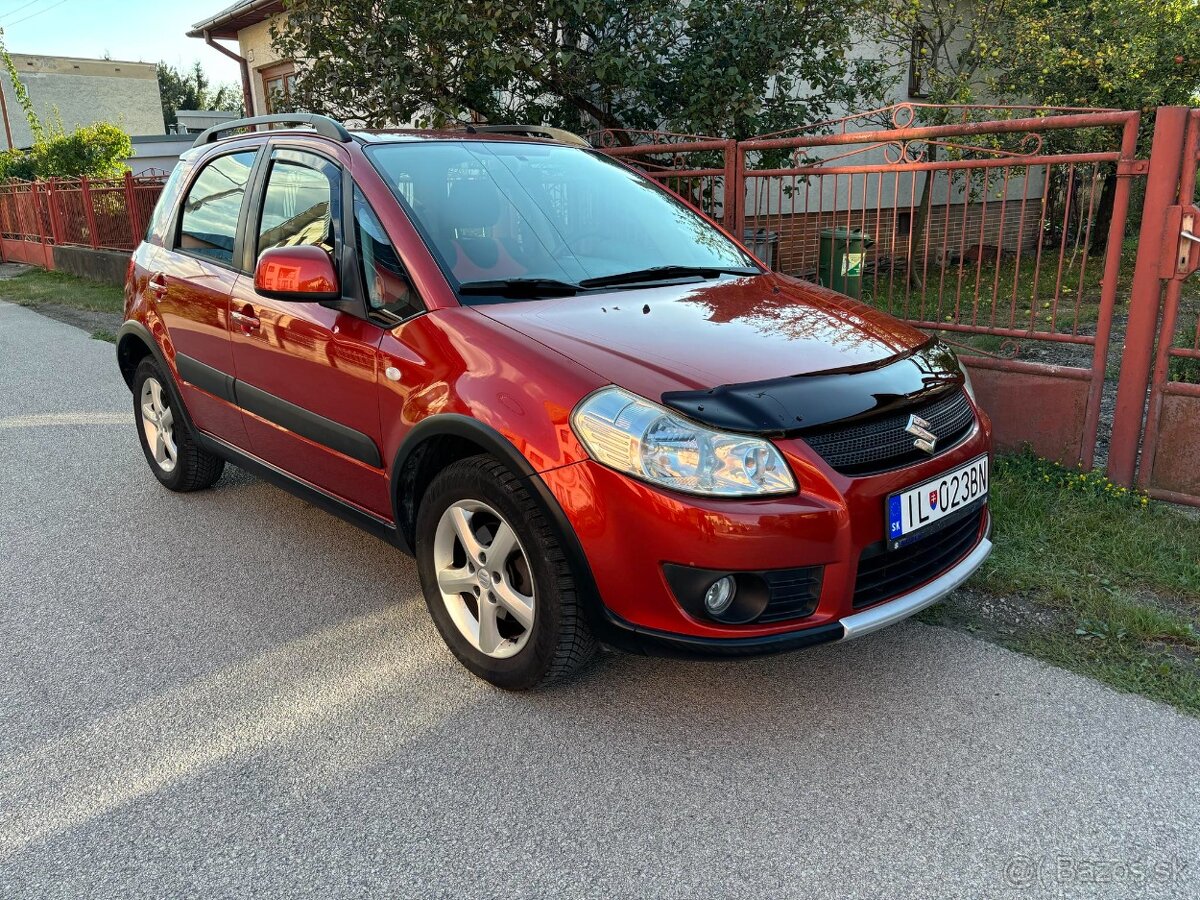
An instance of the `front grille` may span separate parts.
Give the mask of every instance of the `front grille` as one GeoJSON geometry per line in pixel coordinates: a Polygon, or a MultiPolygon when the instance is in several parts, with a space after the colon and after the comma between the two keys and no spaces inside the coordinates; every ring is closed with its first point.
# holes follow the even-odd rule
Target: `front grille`
{"type": "Polygon", "coordinates": [[[896,550],[886,550],[886,543],[881,542],[865,549],[860,559],[853,601],[854,608],[861,608],[904,593],[936,577],[967,555],[977,541],[983,512],[982,507],[923,539],[896,550]]]}
{"type": "Polygon", "coordinates": [[[814,612],[820,596],[824,566],[813,566],[792,569],[762,571],[760,575],[767,585],[769,594],[767,605],[755,622],[763,624],[806,617],[814,612]]]}
{"type": "Polygon", "coordinates": [[[802,435],[803,439],[833,468],[842,474],[853,475],[875,474],[929,459],[930,455],[914,446],[914,437],[905,430],[910,415],[914,414],[930,423],[930,429],[937,437],[937,455],[955,446],[971,429],[975,416],[964,390],[958,389],[896,412],[888,413],[854,425],[824,429],[816,433],[802,435]]]}

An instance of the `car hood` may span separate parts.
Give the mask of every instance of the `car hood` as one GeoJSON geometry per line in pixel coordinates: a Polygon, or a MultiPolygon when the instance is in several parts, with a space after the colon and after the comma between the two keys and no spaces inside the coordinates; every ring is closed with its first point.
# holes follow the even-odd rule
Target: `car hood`
{"type": "Polygon", "coordinates": [[[476,306],[478,312],[560,352],[613,383],[646,397],[657,399],[668,393],[872,366],[908,353],[930,341],[927,335],[892,317],[828,289],[771,273],[752,277],[724,277],[718,280],[541,300],[476,306]]]}

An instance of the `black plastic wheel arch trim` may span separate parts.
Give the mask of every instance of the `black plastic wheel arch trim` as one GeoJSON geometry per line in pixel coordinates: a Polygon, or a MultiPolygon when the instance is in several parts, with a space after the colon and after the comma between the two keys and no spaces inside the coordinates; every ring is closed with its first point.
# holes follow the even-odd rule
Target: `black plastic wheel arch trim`
{"type": "Polygon", "coordinates": [[[779,436],[796,434],[835,422],[842,425],[912,405],[938,393],[963,384],[964,375],[954,353],[943,342],[933,339],[911,351],[864,366],[715,387],[707,390],[666,392],[661,399],[663,404],[703,424],[726,431],[779,436]]]}
{"type": "Polygon", "coordinates": [[[406,512],[401,506],[405,499],[404,486],[400,480],[410,458],[429,439],[439,437],[456,437],[468,440],[502,461],[529,486],[542,511],[551,521],[574,573],[581,608],[595,636],[603,642],[609,631],[608,622],[609,612],[602,601],[589,563],[574,529],[555,496],[526,457],[496,429],[474,418],[454,413],[444,413],[425,418],[411,429],[398,449],[391,472],[391,489],[395,504],[396,529],[403,534],[406,517],[415,521],[415,508],[406,512]]]}

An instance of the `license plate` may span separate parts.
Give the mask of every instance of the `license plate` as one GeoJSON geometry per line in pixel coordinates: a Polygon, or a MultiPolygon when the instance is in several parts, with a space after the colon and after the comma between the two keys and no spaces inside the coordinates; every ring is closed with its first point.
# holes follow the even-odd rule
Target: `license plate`
{"type": "Polygon", "coordinates": [[[989,480],[988,457],[985,453],[956,469],[944,473],[921,484],[890,495],[886,502],[885,515],[887,523],[889,549],[895,549],[936,531],[967,512],[980,506],[986,501],[989,480]]]}

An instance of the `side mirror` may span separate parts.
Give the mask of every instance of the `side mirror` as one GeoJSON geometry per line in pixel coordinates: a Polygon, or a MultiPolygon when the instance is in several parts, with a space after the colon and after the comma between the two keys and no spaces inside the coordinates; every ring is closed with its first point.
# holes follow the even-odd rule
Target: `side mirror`
{"type": "Polygon", "coordinates": [[[300,245],[266,249],[259,257],[255,271],[255,290],[265,297],[298,302],[321,302],[339,299],[340,295],[338,280],[329,254],[321,248],[313,245],[300,245]]]}

